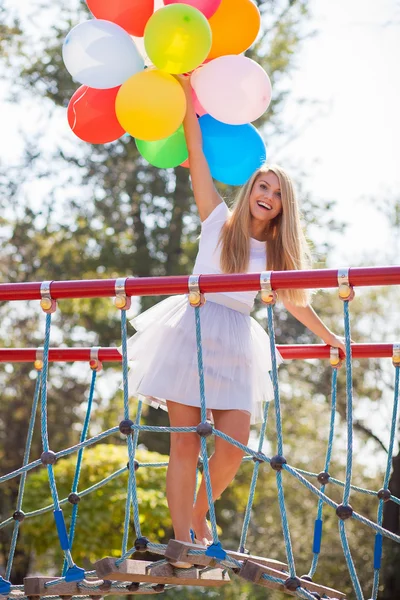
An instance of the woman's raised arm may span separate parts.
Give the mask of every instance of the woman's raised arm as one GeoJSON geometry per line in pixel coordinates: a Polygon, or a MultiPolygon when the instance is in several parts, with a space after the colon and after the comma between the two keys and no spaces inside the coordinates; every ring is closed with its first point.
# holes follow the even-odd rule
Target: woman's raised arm
{"type": "Polygon", "coordinates": [[[179,80],[185,92],[187,103],[187,109],[185,118],[183,123],[189,156],[189,162],[190,172],[194,196],[201,221],[204,221],[215,208],[219,204],[223,201],[215,187],[213,181],[208,164],[203,152],[202,145],[202,136],[196,113],[193,104],[192,91],[189,77],[180,76],[179,80]]]}

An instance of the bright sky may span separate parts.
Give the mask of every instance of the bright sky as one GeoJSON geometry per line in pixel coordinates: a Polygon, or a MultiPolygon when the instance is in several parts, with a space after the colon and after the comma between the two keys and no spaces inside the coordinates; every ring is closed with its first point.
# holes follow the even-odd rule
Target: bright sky
{"type": "MultiPolygon", "coordinates": [[[[297,69],[292,80],[292,91],[285,109],[287,123],[301,128],[301,135],[273,158],[284,163],[299,160],[308,175],[306,188],[315,197],[334,199],[338,202],[337,216],[351,224],[345,239],[340,243],[330,261],[332,266],[340,262],[349,266],[366,253],[372,258],[386,247],[385,222],[380,211],[383,200],[390,198],[394,202],[400,200],[400,113],[399,109],[400,87],[399,55],[400,51],[400,3],[396,0],[314,0],[311,4],[312,19],[311,28],[315,28],[317,34],[305,42],[297,60],[297,69]],[[321,100],[321,106],[298,108],[296,98],[321,100]]],[[[321,231],[321,236],[328,234],[321,231]]]]}
{"type": "MultiPolygon", "coordinates": [[[[289,167],[300,164],[304,172],[308,173],[304,188],[316,198],[337,200],[337,217],[350,223],[345,241],[334,237],[335,251],[329,261],[332,266],[357,264],[367,253],[373,261],[384,250],[387,242],[387,227],[380,210],[381,201],[388,198],[394,203],[399,197],[400,172],[398,168],[400,144],[400,112],[398,108],[400,93],[400,71],[398,67],[400,44],[400,0],[310,0],[312,18],[307,27],[309,31],[316,31],[316,35],[306,40],[296,58],[297,68],[292,75],[291,88],[283,113],[287,131],[299,130],[299,136],[282,148],[282,140],[268,141],[270,159],[289,167]],[[298,99],[317,100],[319,105],[298,104],[298,99]]],[[[0,157],[7,161],[16,160],[22,148],[22,139],[18,131],[22,130],[28,135],[40,126],[49,128],[51,134],[40,142],[49,149],[60,135],[73,142],[75,138],[69,131],[65,119],[59,117],[49,123],[47,110],[43,111],[38,101],[36,106],[14,105],[4,102],[8,86],[0,84],[0,125],[3,141],[0,145],[0,157]]],[[[46,192],[47,186],[44,181],[35,190],[35,195],[46,192]]],[[[315,233],[322,238],[330,233],[322,229],[315,233]]],[[[17,0],[16,4],[23,8],[25,0],[17,0]]]]}

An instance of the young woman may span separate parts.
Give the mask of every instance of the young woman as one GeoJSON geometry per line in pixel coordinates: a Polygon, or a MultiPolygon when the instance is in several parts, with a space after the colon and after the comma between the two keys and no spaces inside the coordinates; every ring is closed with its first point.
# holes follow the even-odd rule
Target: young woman
{"type": "MultiPolygon", "coordinates": [[[[184,126],[189,154],[190,171],[194,196],[202,223],[201,235],[194,273],[232,273],[271,270],[304,269],[307,265],[307,246],[300,223],[298,206],[291,180],[282,168],[275,166],[262,166],[242,188],[231,212],[216,190],[202,148],[201,132],[193,106],[189,79],[181,77],[180,81],[186,94],[187,108],[184,126]]],[[[264,402],[273,399],[273,391],[269,375],[271,360],[268,335],[250,315],[256,292],[206,294],[206,303],[201,309],[202,338],[206,404],[212,411],[215,427],[243,444],[248,443],[251,422],[261,421],[264,402]]],[[[141,397],[152,405],[166,407],[172,427],[197,426],[200,421],[200,398],[197,362],[194,312],[186,296],[172,296],[135,318],[132,322],[137,332],[128,342],[128,355],[132,365],[129,375],[129,394],[141,397]]],[[[200,439],[197,433],[172,433],[167,482],[167,497],[176,539],[190,543],[191,527],[200,543],[207,544],[212,538],[206,519],[208,508],[205,486],[203,480],[193,506],[200,439]]],[[[321,321],[308,303],[305,290],[287,290],[278,293],[286,309],[327,344],[344,349],[343,340],[332,333],[321,321]]],[[[218,498],[235,476],[244,455],[239,449],[217,437],[214,452],[209,463],[214,499],[218,498]]]]}

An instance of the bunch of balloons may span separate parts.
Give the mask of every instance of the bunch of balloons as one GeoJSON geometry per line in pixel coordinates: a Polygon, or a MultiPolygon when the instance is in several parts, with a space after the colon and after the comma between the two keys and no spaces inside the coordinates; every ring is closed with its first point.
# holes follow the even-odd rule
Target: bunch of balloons
{"type": "Polygon", "coordinates": [[[188,153],[182,124],[186,110],[186,98],[182,87],[174,75],[190,73],[194,103],[203,135],[203,148],[213,177],[225,184],[242,185],[266,158],[265,144],[252,123],[264,113],[271,101],[271,85],[268,75],[257,63],[243,55],[257,37],[260,26],[260,13],[252,0],[163,0],[164,5],[154,12],[154,0],[86,0],[94,18],[75,26],[65,38],[62,52],[65,65],[74,80],[82,84],[70,100],[67,113],[70,128],[82,140],[95,144],[111,142],[127,133],[134,137],[139,153],[152,164],[160,168],[168,168],[187,163],[188,153]]]}

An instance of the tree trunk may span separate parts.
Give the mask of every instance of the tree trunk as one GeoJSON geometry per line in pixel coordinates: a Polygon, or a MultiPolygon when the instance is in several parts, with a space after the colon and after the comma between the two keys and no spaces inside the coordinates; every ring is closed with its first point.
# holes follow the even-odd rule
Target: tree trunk
{"type": "MultiPolygon", "coordinates": [[[[400,562],[400,545],[394,541],[384,538],[384,552],[382,564],[383,564],[382,574],[383,590],[382,594],[379,596],[380,600],[398,600],[400,597],[400,572],[399,568],[400,562]]],[[[400,532],[400,505],[390,501],[384,505],[384,512],[383,527],[398,535],[400,532]]],[[[389,488],[393,496],[400,497],[400,453],[392,460],[393,469],[389,483],[389,488]]]]}

